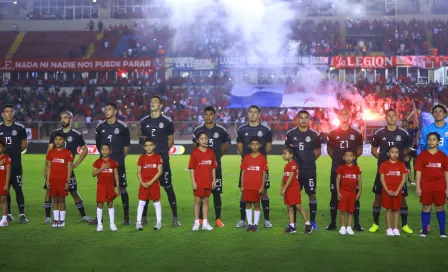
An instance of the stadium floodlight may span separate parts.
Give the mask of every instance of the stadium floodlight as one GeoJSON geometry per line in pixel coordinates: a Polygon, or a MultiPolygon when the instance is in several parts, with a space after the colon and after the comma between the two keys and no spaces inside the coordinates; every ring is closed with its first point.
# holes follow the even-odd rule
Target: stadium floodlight
{"type": "Polygon", "coordinates": [[[93,4],[94,3],[98,2],[96,0],[92,0],[93,4]]]}
{"type": "Polygon", "coordinates": [[[17,4],[17,1],[15,0],[13,2],[13,4],[17,4]]]}

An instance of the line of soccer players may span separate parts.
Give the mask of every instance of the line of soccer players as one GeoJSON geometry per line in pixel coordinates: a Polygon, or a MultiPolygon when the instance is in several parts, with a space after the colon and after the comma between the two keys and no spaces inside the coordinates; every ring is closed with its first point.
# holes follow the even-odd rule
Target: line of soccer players
{"type": "MultiPolygon", "coordinates": [[[[77,191],[77,183],[72,169],[77,168],[87,154],[87,149],[81,133],[71,128],[72,113],[65,111],[61,115],[61,128],[51,134],[44,174],[46,181],[46,223],[50,223],[51,195],[53,202],[55,227],[63,226],[65,214],[65,192],[70,191],[83,219],[97,225],[98,231],[102,230],[102,210],[104,202],[108,202],[112,230],[116,230],[112,201],[119,194],[122,198],[125,225],[129,225],[129,197],[126,190],[127,184],[124,161],[130,144],[129,130],[124,122],[117,120],[117,106],[113,103],[108,103],[105,108],[105,120],[96,127],[96,143],[102,157],[95,162],[92,176],[98,176],[97,201],[97,218],[93,220],[85,215],[84,207],[77,191]],[[80,146],[82,152],[80,157],[75,163],[71,162],[80,146]],[[67,179],[58,168],[62,161],[67,171],[67,179]],[[70,152],[62,152],[66,147],[70,152]]],[[[157,216],[155,229],[161,229],[161,215],[159,182],[166,190],[173,214],[173,226],[179,226],[176,199],[172,185],[168,151],[174,143],[174,132],[172,120],[161,114],[163,103],[160,97],[156,96],[151,99],[151,113],[141,120],[141,129],[146,153],[139,160],[139,179],[140,185],[137,221],[137,230],[148,221],[146,215],[149,200],[153,200],[157,216]]],[[[285,169],[281,192],[288,207],[288,213],[293,217],[285,232],[295,232],[296,213],[298,209],[306,223],[306,233],[318,228],[315,220],[317,207],[316,192],[316,160],[321,154],[321,145],[318,133],[309,128],[309,112],[301,111],[298,115],[298,127],[287,132],[283,158],[289,163],[285,169]],[[300,192],[297,185],[309,195],[310,223],[301,205],[300,192]]],[[[337,209],[342,210],[340,234],[353,234],[351,227],[351,217],[353,213],[355,230],[363,231],[359,221],[359,199],[362,195],[361,180],[361,170],[356,166],[356,158],[362,154],[362,136],[360,131],[350,126],[350,113],[344,109],[339,112],[340,126],[329,134],[327,150],[332,160],[330,187],[331,194],[330,209],[331,220],[326,230],[336,229],[337,209]]],[[[257,231],[260,214],[260,199],[264,215],[264,226],[270,229],[268,190],[270,185],[266,156],[272,149],[272,131],[260,123],[260,108],[254,105],[248,111],[249,122],[238,129],[237,148],[242,157],[239,186],[242,192],[240,204],[241,219],[236,226],[242,229],[248,221],[247,230],[257,231]],[[251,211],[252,203],[255,209],[253,221],[251,211]]],[[[386,112],[387,126],[375,132],[371,152],[378,160],[379,169],[373,190],[376,195],[373,207],[374,224],[369,231],[376,232],[379,227],[379,217],[381,206],[387,209],[387,235],[399,235],[395,220],[392,230],[389,216],[401,214],[403,232],[413,233],[407,224],[406,183],[391,176],[405,177],[407,172],[402,174],[403,168],[391,170],[385,166],[398,165],[405,160],[414,141],[407,131],[397,126],[397,113],[391,109],[386,112]]],[[[204,111],[205,124],[194,130],[193,141],[197,147],[191,156],[189,165],[195,197],[195,221],[193,229],[213,229],[208,222],[208,197],[213,193],[216,218],[214,223],[219,227],[224,226],[221,219],[221,204],[222,182],[221,157],[228,149],[230,138],[225,128],[215,124],[215,109],[207,106],[204,111]],[[214,159],[200,158],[205,154],[212,155],[214,159]]],[[[17,151],[26,149],[26,135],[24,126],[14,121],[13,107],[8,105],[3,108],[4,123],[0,124],[0,137],[5,139],[4,144],[10,157],[0,159],[1,169],[7,170],[9,159],[13,168],[21,158],[17,151]]],[[[421,200],[424,205],[422,216],[422,235],[426,235],[429,227],[428,213],[429,199],[426,185],[434,180],[427,181],[423,166],[417,160],[416,169],[417,194],[422,194],[421,200]]],[[[4,196],[15,177],[17,202],[24,203],[21,188],[21,162],[14,170],[4,172],[10,177],[3,191],[4,196]]],[[[436,205],[437,216],[443,222],[444,214],[439,188],[446,188],[444,176],[438,183],[437,197],[431,195],[436,205]]],[[[432,109],[437,124],[438,116],[447,117],[445,106],[437,105],[432,109]]],[[[19,205],[20,220],[24,223],[28,222],[23,211],[23,204],[19,205]]],[[[440,139],[440,134],[428,134],[428,150],[434,150],[429,143],[431,136],[440,139]]],[[[444,169],[445,163],[435,163],[439,168],[444,169]]],[[[7,225],[8,217],[1,223],[7,225]]]]}

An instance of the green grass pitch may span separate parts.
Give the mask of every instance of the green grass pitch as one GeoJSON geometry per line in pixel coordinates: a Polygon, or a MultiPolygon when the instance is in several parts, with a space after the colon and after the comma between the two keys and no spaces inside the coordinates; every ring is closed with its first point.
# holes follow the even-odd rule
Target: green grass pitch
{"type": "MultiPolygon", "coordinates": [[[[362,233],[356,233],[354,237],[340,236],[337,231],[328,232],[323,229],[329,221],[329,191],[330,159],[324,156],[318,160],[318,187],[317,191],[318,207],[317,223],[320,229],[309,235],[302,234],[302,220],[297,234],[285,235],[283,231],[287,221],[286,210],[279,192],[284,163],[280,156],[269,156],[271,179],[270,197],[272,229],[262,229],[257,233],[249,233],[234,227],[239,217],[239,201],[240,193],[237,187],[240,159],[237,155],[223,157],[224,190],[222,219],[226,226],[211,232],[192,232],[193,212],[193,199],[189,175],[186,169],[189,156],[171,156],[171,164],[180,220],[182,225],[179,229],[170,226],[172,218],[164,190],[162,190],[163,228],[158,232],[151,229],[154,222],[154,210],[151,204],[149,208],[150,225],[142,232],[136,231],[134,225],[126,227],[122,225],[121,199],[115,200],[117,233],[108,232],[108,214],[104,212],[105,232],[96,233],[96,228],[81,221],[71,196],[67,198],[67,216],[65,229],[55,229],[43,224],[44,219],[43,200],[44,196],[42,175],[45,155],[24,155],[24,191],[26,202],[26,214],[32,223],[25,225],[15,222],[0,231],[0,271],[209,271],[405,271],[446,271],[448,242],[439,238],[434,214],[432,218],[432,232],[426,240],[417,236],[420,225],[420,206],[415,195],[415,187],[409,189],[409,224],[416,234],[409,236],[385,237],[384,210],[381,216],[379,233],[372,234],[367,231],[373,221],[371,211],[373,196],[371,191],[377,162],[371,157],[362,157],[359,161],[363,171],[364,191],[361,200],[361,222],[366,231],[362,233]]],[[[96,180],[91,177],[91,165],[96,157],[90,155],[76,171],[79,189],[88,215],[95,216],[96,211],[95,198],[96,180]]],[[[135,224],[137,197],[136,163],[139,156],[130,156],[126,158],[132,220],[135,224]]],[[[12,205],[13,215],[18,219],[14,191],[12,205]]],[[[307,196],[303,194],[303,205],[309,213],[307,196]]],[[[212,207],[210,219],[214,219],[214,212],[212,207]]]]}

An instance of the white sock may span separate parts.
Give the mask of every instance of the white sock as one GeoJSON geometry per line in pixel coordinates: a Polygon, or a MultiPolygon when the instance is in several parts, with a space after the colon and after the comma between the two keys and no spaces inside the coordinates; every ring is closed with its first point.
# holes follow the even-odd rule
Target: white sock
{"type": "Polygon", "coordinates": [[[155,208],[156,217],[156,221],[159,222],[163,221],[162,220],[162,212],[160,200],[159,202],[155,202],[153,203],[155,208]]]}
{"type": "Polygon", "coordinates": [[[257,225],[258,225],[261,212],[259,211],[254,211],[254,224],[257,225]]]}
{"type": "Polygon", "coordinates": [[[292,227],[294,227],[294,223],[292,223],[288,224],[292,227]]]}
{"type": "Polygon", "coordinates": [[[204,225],[208,224],[208,220],[207,219],[203,219],[203,225],[204,225]]]}
{"type": "Polygon", "coordinates": [[[305,225],[311,225],[310,222],[311,221],[307,221],[306,220],[305,225]]]}
{"type": "Polygon", "coordinates": [[[108,209],[109,213],[110,221],[110,225],[115,225],[114,222],[114,208],[110,208],[108,209]]]}
{"type": "Polygon", "coordinates": [[[54,221],[59,221],[59,210],[53,210],[54,217],[54,221]]]}
{"type": "Polygon", "coordinates": [[[97,222],[98,225],[102,225],[102,220],[103,210],[99,208],[97,208],[97,220],[98,224],[97,222]]]}
{"type": "Polygon", "coordinates": [[[2,216],[2,220],[0,221],[7,221],[7,216],[2,216]]]}
{"type": "Polygon", "coordinates": [[[144,207],[146,203],[146,201],[139,200],[138,204],[137,215],[137,224],[141,224],[142,215],[143,213],[144,207]]]}
{"type": "Polygon", "coordinates": [[[246,209],[246,216],[248,224],[250,225],[254,224],[252,222],[252,209],[246,209]]]}
{"type": "Polygon", "coordinates": [[[66,211],[60,211],[60,219],[61,221],[65,221],[66,211]]]}
{"type": "Polygon", "coordinates": [[[199,224],[199,220],[198,219],[194,221],[196,223],[194,224],[199,224]]]}

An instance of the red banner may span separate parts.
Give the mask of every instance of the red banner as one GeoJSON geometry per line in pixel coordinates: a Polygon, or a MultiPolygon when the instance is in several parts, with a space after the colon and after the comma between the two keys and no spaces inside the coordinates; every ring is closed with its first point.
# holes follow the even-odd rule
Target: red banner
{"type": "Polygon", "coordinates": [[[445,66],[448,66],[448,56],[398,56],[397,59],[397,65],[400,66],[411,66],[420,68],[425,69],[438,69],[445,66]]]}
{"type": "Polygon", "coordinates": [[[375,57],[369,56],[362,56],[358,57],[350,56],[344,57],[336,56],[332,58],[332,66],[338,69],[351,68],[390,68],[396,66],[396,57],[374,56],[375,57]]]}
{"type": "Polygon", "coordinates": [[[127,70],[137,70],[141,71],[154,70],[158,70],[164,66],[164,61],[159,59],[151,59],[147,58],[141,59],[136,58],[124,59],[117,58],[115,59],[78,59],[74,60],[68,59],[53,59],[31,60],[0,60],[0,71],[28,71],[32,72],[43,71],[71,71],[75,72],[96,71],[106,71],[122,69],[127,70]]]}

